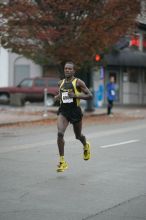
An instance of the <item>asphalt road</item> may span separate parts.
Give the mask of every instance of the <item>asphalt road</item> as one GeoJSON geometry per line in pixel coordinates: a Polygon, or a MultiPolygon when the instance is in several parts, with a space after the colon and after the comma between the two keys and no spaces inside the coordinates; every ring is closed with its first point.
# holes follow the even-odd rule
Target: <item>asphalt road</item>
{"type": "Polygon", "coordinates": [[[56,144],[56,126],[32,126],[20,128],[0,128],[0,220],[95,220],[139,220],[146,219],[146,124],[146,120],[140,120],[121,124],[95,125],[84,124],[83,132],[88,138],[92,146],[92,157],[90,161],[84,161],[82,158],[82,147],[79,141],[75,140],[71,126],[70,125],[65,135],[66,143],[65,151],[66,159],[69,164],[69,169],[62,173],[56,173],[56,167],[58,160],[58,152],[56,144]]]}

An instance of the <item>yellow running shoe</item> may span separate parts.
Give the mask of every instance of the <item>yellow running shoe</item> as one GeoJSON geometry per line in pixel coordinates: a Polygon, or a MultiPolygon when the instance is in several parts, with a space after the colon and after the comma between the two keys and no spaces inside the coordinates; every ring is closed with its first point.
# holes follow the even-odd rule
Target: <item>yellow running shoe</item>
{"type": "Polygon", "coordinates": [[[84,144],[83,153],[84,160],[89,160],[91,156],[90,149],[90,143],[88,142],[87,141],[85,146],[84,144]]]}
{"type": "Polygon", "coordinates": [[[64,172],[67,168],[68,170],[68,165],[66,161],[63,161],[59,163],[57,170],[57,172],[64,172]]]}

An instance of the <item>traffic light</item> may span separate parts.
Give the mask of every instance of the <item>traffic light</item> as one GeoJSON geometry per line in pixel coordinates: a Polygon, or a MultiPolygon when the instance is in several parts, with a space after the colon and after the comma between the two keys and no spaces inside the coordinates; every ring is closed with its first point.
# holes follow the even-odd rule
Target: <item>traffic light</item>
{"type": "Polygon", "coordinates": [[[98,54],[96,54],[95,57],[95,61],[98,62],[101,60],[101,56],[98,54]]]}

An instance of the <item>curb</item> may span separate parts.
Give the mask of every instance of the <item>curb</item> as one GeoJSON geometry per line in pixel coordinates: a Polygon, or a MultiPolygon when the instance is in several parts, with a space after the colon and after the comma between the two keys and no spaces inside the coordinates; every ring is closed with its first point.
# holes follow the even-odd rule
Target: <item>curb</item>
{"type": "MultiPolygon", "coordinates": [[[[33,112],[33,111],[29,113],[29,112],[24,112],[29,115],[36,115],[36,116],[37,117],[32,119],[31,116],[29,120],[29,118],[23,118],[22,113],[23,112],[18,112],[18,121],[17,119],[17,115],[14,122],[13,119],[9,122],[1,122],[0,124],[0,128],[4,127],[13,126],[20,126],[32,124],[48,124],[48,125],[56,122],[57,120],[57,111],[56,109],[52,109],[48,111],[47,112],[48,115],[44,116],[45,112],[43,111],[39,111],[39,115],[41,112],[41,117],[40,114],[37,118],[38,112],[36,111],[37,112],[33,112]],[[53,115],[49,115],[50,112],[53,115]],[[22,116],[22,118],[20,117],[22,116]]],[[[145,119],[146,117],[146,115],[144,114],[137,114],[137,111],[132,113],[130,109],[129,112],[125,114],[123,111],[117,112],[115,112],[115,117],[112,119],[116,118],[114,119],[119,118],[116,116],[121,116],[126,118],[141,119],[145,119]]],[[[94,119],[94,117],[107,116],[106,111],[105,109],[102,109],[102,111],[96,111],[90,112],[84,111],[83,114],[83,121],[85,117],[86,120],[87,119],[89,118],[94,119]]],[[[15,111],[11,112],[14,113],[14,112],[15,111]]],[[[92,121],[94,121],[93,119],[92,121]]]]}
{"type": "MultiPolygon", "coordinates": [[[[43,117],[38,119],[28,120],[17,121],[13,122],[14,121],[4,123],[0,123],[0,129],[1,127],[14,126],[24,125],[31,124],[44,123],[44,122],[49,124],[51,123],[55,123],[53,122],[57,121],[57,113],[55,117],[43,117]]],[[[96,113],[94,112],[90,113],[86,112],[83,114],[83,118],[96,117],[103,116],[107,114],[105,113],[96,113]]],[[[53,112],[54,114],[57,112],[53,112]]]]}
{"type": "Polygon", "coordinates": [[[56,118],[43,118],[45,119],[41,118],[43,119],[37,119],[26,121],[28,120],[24,121],[20,121],[12,122],[0,123],[0,129],[2,127],[13,126],[17,126],[31,124],[39,123],[48,122],[49,123],[50,122],[54,122],[58,119],[56,118]]]}

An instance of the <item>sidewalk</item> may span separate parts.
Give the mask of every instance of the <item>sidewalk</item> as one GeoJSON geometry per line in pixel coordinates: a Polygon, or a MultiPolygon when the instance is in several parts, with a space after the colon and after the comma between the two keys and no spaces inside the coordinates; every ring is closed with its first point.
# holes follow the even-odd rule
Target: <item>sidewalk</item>
{"type": "MultiPolygon", "coordinates": [[[[57,111],[58,107],[48,107],[46,108],[42,105],[34,104],[30,104],[23,107],[16,107],[4,105],[0,105],[0,127],[8,125],[12,125],[20,123],[26,123],[43,121],[48,120],[56,120],[57,116],[57,111]]],[[[114,115],[116,115],[124,117],[131,117],[134,119],[141,119],[146,118],[146,108],[142,107],[114,107],[113,112],[114,110],[114,115]]],[[[84,112],[84,116],[86,117],[95,116],[105,115],[105,117],[109,117],[106,114],[106,108],[98,108],[94,110],[96,111],[90,112],[84,112]]]]}
{"type": "Polygon", "coordinates": [[[56,115],[57,111],[57,107],[47,108],[46,109],[43,105],[31,104],[33,105],[30,104],[22,107],[17,107],[5,105],[0,105],[0,124],[1,128],[3,126],[15,124],[20,123],[32,122],[51,119],[56,119],[57,117],[56,115]]]}

